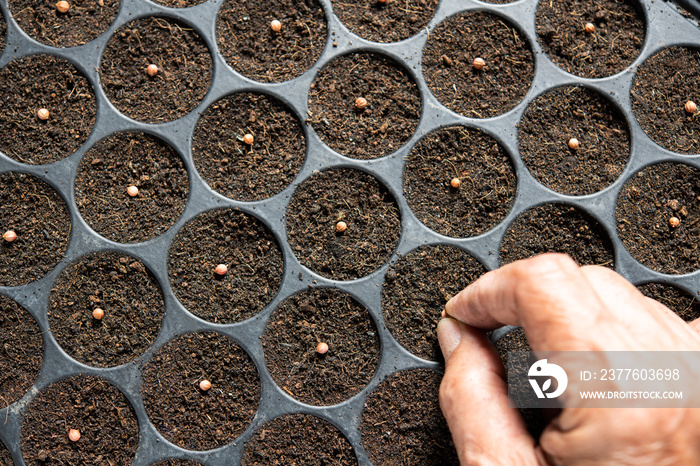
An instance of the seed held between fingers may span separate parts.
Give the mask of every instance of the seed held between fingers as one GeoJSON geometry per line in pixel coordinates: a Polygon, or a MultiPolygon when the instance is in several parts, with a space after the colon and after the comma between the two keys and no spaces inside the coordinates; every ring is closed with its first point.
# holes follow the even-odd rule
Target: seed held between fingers
{"type": "Polygon", "coordinates": [[[149,64],[146,69],[146,72],[148,76],[152,77],[156,75],[158,73],[159,69],[157,65],[153,64],[149,64]]]}
{"type": "Polygon", "coordinates": [[[478,57],[474,59],[472,64],[474,69],[478,70],[482,70],[486,67],[486,63],[484,59],[479,57],[478,57]]]}
{"type": "Polygon", "coordinates": [[[205,379],[200,382],[199,387],[202,391],[207,391],[211,389],[212,387],[212,385],[210,381],[205,379]]]}
{"type": "Polygon", "coordinates": [[[327,353],[329,349],[328,345],[326,343],[322,342],[320,342],[316,347],[315,351],[319,354],[322,355],[327,353]]]}
{"type": "Polygon", "coordinates": [[[58,12],[63,13],[65,13],[69,11],[70,6],[68,2],[64,0],[60,0],[55,5],[58,12]]]}
{"type": "Polygon", "coordinates": [[[44,121],[49,119],[50,114],[48,109],[44,108],[40,108],[37,112],[37,116],[39,119],[44,121]]]}
{"type": "Polygon", "coordinates": [[[17,238],[17,234],[12,230],[7,230],[3,235],[3,239],[7,242],[9,243],[14,242],[17,238]]]}
{"type": "Polygon", "coordinates": [[[685,110],[688,114],[693,114],[696,112],[697,108],[696,104],[692,101],[687,101],[684,106],[685,110]]]}
{"type": "Polygon", "coordinates": [[[77,442],[81,437],[80,431],[77,429],[70,429],[68,435],[69,439],[73,442],[77,442]]]}
{"type": "Polygon", "coordinates": [[[270,27],[272,31],[277,33],[281,31],[282,25],[282,23],[278,20],[274,19],[276,20],[272,20],[270,24],[270,27]]]}

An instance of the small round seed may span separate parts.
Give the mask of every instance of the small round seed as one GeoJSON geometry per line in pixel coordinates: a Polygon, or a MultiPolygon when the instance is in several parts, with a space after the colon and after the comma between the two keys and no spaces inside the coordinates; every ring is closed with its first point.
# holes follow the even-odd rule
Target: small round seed
{"type": "Polygon", "coordinates": [[[368,103],[367,99],[363,97],[359,97],[355,99],[354,105],[357,110],[362,110],[367,107],[368,103]]]}
{"type": "Polygon", "coordinates": [[[146,69],[146,72],[148,76],[152,77],[156,75],[159,71],[159,69],[157,65],[153,64],[149,64],[146,69]]]}
{"type": "Polygon", "coordinates": [[[669,220],[669,225],[673,228],[677,228],[680,224],[680,220],[676,217],[671,217],[669,220]]]}
{"type": "Polygon", "coordinates": [[[3,239],[7,242],[9,243],[14,242],[17,238],[17,234],[12,230],[7,230],[3,235],[3,239]]]}
{"type": "Polygon", "coordinates": [[[277,33],[281,31],[282,25],[282,23],[278,20],[274,19],[276,20],[272,20],[270,24],[270,27],[272,31],[277,33]]]}
{"type": "Polygon", "coordinates": [[[690,114],[694,114],[696,112],[697,108],[696,104],[692,101],[687,101],[684,107],[686,112],[690,114]]]}
{"type": "Polygon", "coordinates": [[[340,221],[338,222],[337,223],[335,229],[337,233],[342,233],[346,231],[347,229],[347,225],[344,221],[340,221]]]}
{"type": "Polygon", "coordinates": [[[322,342],[320,342],[316,347],[315,351],[319,354],[322,355],[327,353],[329,349],[328,345],[326,343],[322,342]]]}
{"type": "Polygon", "coordinates": [[[571,138],[568,142],[568,147],[573,150],[577,150],[580,146],[580,144],[579,140],[575,138],[571,138]]]}
{"type": "Polygon", "coordinates": [[[252,145],[254,141],[254,137],[252,134],[248,133],[246,134],[245,134],[243,138],[243,142],[248,145],[252,145]]]}
{"type": "Polygon", "coordinates": [[[226,274],[228,270],[228,267],[224,264],[218,264],[215,269],[214,271],[217,275],[222,276],[226,274]]]}
{"type": "Polygon", "coordinates": [[[70,6],[68,2],[64,0],[60,0],[55,5],[58,12],[63,13],[65,13],[69,11],[70,6]]]}
{"type": "Polygon", "coordinates": [[[472,64],[474,69],[478,70],[482,70],[486,67],[486,63],[484,59],[479,57],[478,57],[474,59],[472,64]]]}
{"type": "Polygon", "coordinates": [[[70,429],[68,433],[68,435],[69,439],[73,442],[77,442],[81,437],[80,431],[77,429],[70,429]]]}
{"type": "Polygon", "coordinates": [[[37,111],[37,115],[40,120],[48,120],[50,115],[49,110],[45,108],[41,108],[37,111]]]}
{"type": "Polygon", "coordinates": [[[139,194],[139,190],[136,186],[132,185],[127,188],[127,194],[131,197],[135,197],[139,194]]]}
{"type": "Polygon", "coordinates": [[[460,187],[461,185],[461,180],[458,178],[454,178],[450,181],[450,185],[454,188],[456,189],[460,187]]]}
{"type": "Polygon", "coordinates": [[[104,316],[105,315],[104,310],[103,310],[100,308],[95,308],[92,313],[92,317],[96,320],[101,320],[104,316]]]}
{"type": "Polygon", "coordinates": [[[587,33],[593,33],[595,30],[595,26],[594,24],[589,22],[585,24],[584,28],[587,33]]]}
{"type": "Polygon", "coordinates": [[[200,382],[199,386],[202,391],[207,391],[211,389],[212,387],[212,385],[210,381],[205,379],[200,382]]]}

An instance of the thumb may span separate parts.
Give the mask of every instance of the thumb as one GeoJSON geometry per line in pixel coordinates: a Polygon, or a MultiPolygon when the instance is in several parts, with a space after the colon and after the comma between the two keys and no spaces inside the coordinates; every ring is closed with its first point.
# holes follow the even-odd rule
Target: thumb
{"type": "Polygon", "coordinates": [[[504,464],[535,465],[539,464],[535,449],[535,441],[528,433],[524,423],[516,408],[509,408],[503,367],[494,349],[484,333],[450,318],[443,318],[438,325],[438,337],[446,361],[445,374],[440,387],[440,404],[452,434],[461,464],[476,464],[491,465],[504,464]]]}

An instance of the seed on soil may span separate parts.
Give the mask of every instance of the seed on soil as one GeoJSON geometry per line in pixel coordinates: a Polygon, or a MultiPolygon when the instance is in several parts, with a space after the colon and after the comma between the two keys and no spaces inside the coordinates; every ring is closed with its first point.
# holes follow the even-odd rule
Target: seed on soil
{"type": "Polygon", "coordinates": [[[326,343],[322,342],[320,342],[316,347],[315,351],[319,354],[322,355],[327,353],[329,349],[328,345],[326,343]]]}
{"type": "Polygon", "coordinates": [[[127,194],[131,197],[136,197],[139,193],[139,189],[135,186],[132,185],[127,188],[127,194]]]}
{"type": "Polygon", "coordinates": [[[450,181],[450,185],[454,188],[456,189],[460,187],[461,185],[461,180],[458,178],[454,178],[450,181]]]}
{"type": "Polygon", "coordinates": [[[479,57],[478,57],[473,60],[473,68],[477,70],[481,70],[485,68],[486,67],[486,63],[484,59],[479,57]]]}
{"type": "Polygon", "coordinates": [[[347,224],[343,221],[338,221],[335,228],[337,233],[342,233],[346,231],[347,229],[347,224]]]}
{"type": "Polygon", "coordinates": [[[252,134],[248,133],[243,136],[243,142],[248,145],[252,145],[254,141],[254,137],[252,134]]]}
{"type": "Polygon", "coordinates": [[[387,3],[387,0],[377,0],[378,3],[383,4],[387,3]]]}
{"type": "Polygon", "coordinates": [[[7,242],[9,243],[14,242],[17,238],[17,234],[12,230],[7,230],[3,235],[3,239],[7,242]]]}
{"type": "Polygon", "coordinates": [[[592,23],[586,23],[584,27],[585,31],[590,34],[591,32],[592,34],[595,30],[595,25],[592,23]]]}
{"type": "Polygon", "coordinates": [[[580,144],[579,140],[575,138],[571,138],[568,142],[568,147],[573,150],[577,150],[580,146],[580,144]]]}
{"type": "Polygon", "coordinates": [[[270,26],[271,30],[276,33],[281,31],[282,24],[278,19],[277,21],[276,19],[271,21],[270,26]]]}
{"type": "Polygon", "coordinates": [[[58,12],[63,13],[65,13],[69,11],[70,6],[68,2],[64,0],[60,0],[55,5],[58,12]]]}
{"type": "Polygon", "coordinates": [[[92,317],[96,320],[101,320],[104,316],[104,310],[103,310],[100,308],[95,308],[92,313],[92,317]]]}
{"type": "Polygon", "coordinates": [[[680,224],[680,220],[676,217],[674,216],[669,219],[669,225],[673,228],[677,228],[680,224]]]}
{"type": "Polygon", "coordinates": [[[149,64],[146,69],[146,71],[147,75],[151,77],[155,76],[158,72],[159,70],[157,65],[153,64],[149,64]]]}
{"type": "Polygon", "coordinates": [[[207,391],[211,389],[212,387],[212,385],[210,381],[205,379],[200,382],[199,387],[202,391],[207,391]]]}
{"type": "Polygon", "coordinates": [[[367,99],[363,97],[357,97],[354,104],[357,110],[362,110],[367,107],[368,103],[367,99]]]}
{"type": "Polygon", "coordinates": [[[224,264],[218,264],[215,269],[214,271],[217,275],[222,276],[226,274],[228,270],[228,267],[224,264]]]}
{"type": "Polygon", "coordinates": [[[80,439],[81,435],[79,430],[77,429],[70,429],[68,434],[69,438],[72,442],[76,442],[80,439]]]}
{"type": "Polygon", "coordinates": [[[37,111],[37,115],[40,120],[48,120],[48,119],[50,115],[49,110],[45,108],[41,108],[37,111]]]}
{"type": "Polygon", "coordinates": [[[687,101],[684,107],[686,112],[690,114],[694,114],[696,112],[697,108],[696,104],[692,101],[687,101]]]}

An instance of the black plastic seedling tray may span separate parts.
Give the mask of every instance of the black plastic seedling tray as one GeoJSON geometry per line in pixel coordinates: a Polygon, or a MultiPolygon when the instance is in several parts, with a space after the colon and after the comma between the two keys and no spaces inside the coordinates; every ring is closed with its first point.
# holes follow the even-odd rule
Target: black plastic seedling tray
{"type": "MultiPolygon", "coordinates": [[[[468,0],[443,0],[428,27],[408,40],[387,44],[366,41],[352,33],[340,23],[329,0],[322,0],[328,22],[329,37],[320,59],[303,76],[278,84],[265,84],[246,79],[229,67],[217,50],[215,31],[216,15],[223,1],[213,0],[185,9],[168,8],[146,0],[124,0],[116,19],[107,32],[82,47],[56,48],[35,42],[18,27],[5,0],[0,5],[7,22],[6,46],[0,58],[0,68],[15,58],[40,53],[68,59],[87,77],[97,97],[97,117],[93,132],[83,147],[65,159],[49,165],[27,166],[0,153],[0,172],[26,172],[48,182],[67,202],[72,226],[69,246],[62,262],[43,278],[19,287],[0,287],[0,292],[19,302],[36,319],[44,337],[44,363],[35,385],[22,399],[0,411],[0,436],[18,466],[24,464],[20,447],[20,425],[25,409],[38,392],[58,380],[75,374],[100,375],[120,389],[133,406],[139,422],[139,445],[133,465],[146,465],[165,458],[191,459],[210,465],[239,464],[244,444],[262,424],[284,413],[310,413],[332,422],[348,438],[361,464],[371,464],[358,430],[365,398],[387,376],[404,369],[425,368],[440,371],[440,364],[416,357],[400,346],[382,322],[381,291],[390,262],[359,280],[337,281],[322,277],[301,264],[287,241],[285,213],[296,186],[317,171],[332,167],[355,168],[376,176],[392,192],[401,212],[401,238],[392,260],[424,245],[441,244],[458,246],[480,261],[489,271],[499,267],[499,245],[509,224],[528,208],[553,201],[579,208],[599,221],[613,242],[615,270],[635,284],[651,281],[672,284],[694,295],[698,290],[699,271],[683,275],[665,275],[644,267],[631,256],[616,236],[615,205],[623,184],[641,168],[658,161],[680,162],[700,168],[699,156],[680,155],[660,148],[645,135],[632,113],[630,91],[636,68],[660,49],[677,45],[700,47],[700,30],[693,21],[682,16],[671,2],[641,0],[646,23],[646,36],[640,56],[625,70],[608,78],[582,79],[560,69],[543,53],[535,32],[536,0],[523,0],[500,5],[468,0]],[[55,279],[73,261],[89,252],[117,251],[140,259],[156,276],[164,294],[166,312],[160,333],[153,347],[158,349],[177,335],[191,331],[214,330],[232,338],[246,350],[259,370],[262,394],[257,414],[248,428],[235,442],[211,451],[187,451],[170,443],[157,431],[145,412],[140,392],[141,364],[131,363],[103,370],[78,363],[61,349],[48,328],[47,301],[55,279]],[[403,64],[419,86],[423,110],[415,135],[398,152],[376,160],[354,160],[335,153],[324,144],[310,125],[303,125],[307,142],[306,160],[294,183],[270,199],[252,202],[237,202],[212,191],[195,170],[191,149],[191,138],[200,114],[216,100],[240,90],[268,93],[286,103],[302,122],[307,118],[309,88],[320,69],[335,57],[354,51],[367,51],[384,54],[403,64]],[[312,285],[338,288],[350,294],[368,308],[379,330],[381,353],[379,365],[369,384],[355,397],[336,405],[317,407],[296,401],[277,386],[266,369],[260,338],[271,313],[283,300],[312,285]],[[194,316],[178,302],[169,283],[167,257],[172,240],[183,225],[203,211],[227,206],[238,208],[262,220],[275,234],[284,256],[284,273],[279,293],[261,313],[243,322],[226,325],[212,324],[194,316]],[[91,146],[111,133],[126,130],[141,131],[159,136],[178,151],[189,174],[190,194],[184,213],[172,229],[146,243],[122,244],[107,240],[89,228],[76,207],[73,183],[80,159],[91,146]],[[480,129],[497,139],[511,156],[517,178],[517,193],[512,209],[501,223],[482,235],[461,239],[438,235],[417,220],[404,197],[401,174],[411,148],[424,135],[436,129],[460,123],[480,129]],[[565,196],[546,188],[532,177],[519,156],[516,126],[530,102],[544,91],[565,85],[582,85],[602,93],[620,108],[630,128],[631,156],[620,178],[602,191],[583,196],[565,196]],[[154,125],[137,122],[120,114],[108,100],[100,84],[97,69],[108,40],[117,29],[134,19],[155,15],[172,18],[195,27],[213,54],[213,82],[207,95],[194,111],[173,122],[154,125]],[[421,73],[421,54],[430,32],[444,19],[466,10],[484,10],[501,15],[520,28],[534,49],[535,77],[525,100],[503,115],[486,119],[466,118],[448,110],[431,94],[421,73]]],[[[493,334],[496,339],[510,330],[504,327],[493,334]]],[[[155,350],[148,350],[137,362],[148,358],[155,350]]]]}

